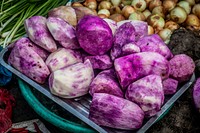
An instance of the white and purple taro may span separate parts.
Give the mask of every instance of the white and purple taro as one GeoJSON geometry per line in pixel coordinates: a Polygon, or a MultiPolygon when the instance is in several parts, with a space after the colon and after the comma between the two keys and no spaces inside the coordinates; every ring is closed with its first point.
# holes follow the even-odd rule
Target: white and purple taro
{"type": "Polygon", "coordinates": [[[49,52],[48,52],[42,48],[37,45],[36,45],[32,42],[31,42],[29,38],[25,37],[23,37],[19,39],[15,42],[15,46],[16,44],[19,45],[16,43],[23,43],[20,45],[27,45],[28,47],[32,47],[33,50],[45,61],[48,56],[49,56],[49,52]]]}
{"type": "Polygon", "coordinates": [[[144,112],[145,113],[145,117],[149,117],[153,116],[160,110],[162,105],[164,102],[164,93],[162,84],[162,80],[160,76],[156,75],[149,75],[136,81],[129,85],[127,90],[125,94],[126,99],[127,99],[138,104],[144,112]]]}
{"type": "Polygon", "coordinates": [[[40,50],[36,52],[34,47],[33,45],[28,38],[21,38],[14,43],[14,47],[11,52],[8,59],[8,62],[19,71],[27,76],[33,80],[39,83],[43,84],[46,80],[50,73],[49,69],[48,68],[42,58],[38,53],[43,53],[42,49],[40,52],[40,50]]]}
{"type": "Polygon", "coordinates": [[[53,9],[48,12],[48,17],[57,17],[62,19],[70,24],[70,25],[75,26],[77,25],[77,18],[74,8],[73,8],[70,6],[60,6],[58,7],[53,9]]]}
{"type": "Polygon", "coordinates": [[[148,26],[147,22],[135,20],[123,20],[125,21],[121,21],[117,23],[117,26],[118,28],[125,23],[127,23],[128,22],[132,24],[135,29],[135,39],[136,41],[141,38],[147,35],[148,35],[148,26]]]}
{"type": "Polygon", "coordinates": [[[136,43],[137,46],[140,47],[141,52],[156,52],[162,55],[167,59],[171,59],[173,55],[172,54],[168,47],[167,46],[159,36],[160,35],[154,34],[152,35],[145,36],[139,39],[136,43]]]}
{"type": "Polygon", "coordinates": [[[127,43],[129,44],[125,44],[122,48],[122,54],[123,56],[131,54],[138,53],[140,52],[140,48],[136,45],[134,44],[136,43],[127,43]]]}
{"type": "Polygon", "coordinates": [[[53,51],[57,50],[57,46],[56,43],[51,35],[51,34],[48,29],[46,24],[47,20],[45,17],[39,16],[34,16],[30,18],[29,18],[24,21],[24,25],[26,30],[26,32],[28,36],[31,40],[32,41],[39,46],[50,52],[55,52],[53,51]]]}
{"type": "Polygon", "coordinates": [[[166,95],[170,94],[174,94],[177,90],[178,85],[178,81],[177,80],[170,78],[166,78],[168,79],[163,80],[163,84],[164,94],[166,95]]]}
{"type": "Polygon", "coordinates": [[[193,98],[195,106],[197,109],[199,113],[200,111],[200,78],[198,78],[195,83],[193,89],[193,98]]]}
{"type": "Polygon", "coordinates": [[[53,17],[49,17],[47,20],[47,26],[50,32],[56,41],[58,41],[60,45],[61,44],[64,48],[73,49],[79,49],[80,47],[78,43],[78,41],[75,34],[75,28],[68,23],[63,20],[64,19],[53,17]]]}
{"type": "Polygon", "coordinates": [[[195,69],[195,64],[192,58],[185,54],[178,54],[180,55],[176,55],[169,61],[170,67],[170,77],[172,77],[174,79],[178,80],[179,82],[183,82],[189,80],[193,73],[195,69]]]}
{"type": "Polygon", "coordinates": [[[92,102],[90,106],[89,118],[97,124],[101,126],[104,126],[119,129],[131,130],[140,128],[142,125],[144,117],[144,113],[140,107],[136,104],[132,102],[122,98],[112,95],[104,93],[95,93],[93,97],[92,102]]]}
{"type": "Polygon", "coordinates": [[[113,44],[113,38],[112,31],[107,23],[102,19],[96,16],[88,15],[86,15],[80,20],[76,28],[77,28],[76,33],[80,46],[88,53],[92,55],[102,55],[109,51],[111,48],[113,44]]]}
{"type": "Polygon", "coordinates": [[[73,98],[82,96],[88,93],[89,89],[89,86],[92,81],[94,77],[94,74],[92,66],[89,60],[87,60],[83,63],[77,63],[73,65],[68,66],[55,71],[50,75],[49,80],[49,86],[50,90],[52,93],[53,94],[63,98],[73,98]]]}
{"type": "Polygon", "coordinates": [[[124,98],[123,94],[124,95],[117,80],[115,72],[113,69],[108,69],[110,70],[105,70],[99,73],[93,80],[90,86],[89,94],[90,93],[93,97],[94,93],[106,93],[110,94],[120,97],[124,98]]]}
{"type": "Polygon", "coordinates": [[[119,82],[123,89],[125,90],[128,85],[137,80],[141,78],[150,74],[155,74],[161,76],[162,79],[164,79],[168,78],[169,74],[169,62],[161,55],[155,52],[140,52],[142,53],[138,53],[132,54],[115,59],[114,64],[115,69],[119,80],[119,82]]]}
{"type": "Polygon", "coordinates": [[[126,44],[130,43],[135,42],[135,29],[133,25],[129,22],[128,22],[126,23],[125,23],[119,27],[116,31],[116,33],[115,33],[113,42],[114,44],[111,50],[110,55],[112,60],[113,60],[121,56],[122,56],[122,47],[126,44]]]}
{"type": "Polygon", "coordinates": [[[98,69],[103,70],[111,68],[113,65],[113,63],[108,55],[97,55],[95,56],[85,56],[84,59],[85,60],[89,59],[93,67],[93,69],[98,69]]]}
{"type": "Polygon", "coordinates": [[[108,22],[107,23],[111,29],[112,31],[113,36],[114,35],[116,31],[117,27],[117,22],[111,19],[106,18],[102,20],[106,21],[104,22],[108,22]]]}
{"type": "Polygon", "coordinates": [[[82,62],[82,58],[80,53],[79,51],[71,50],[72,49],[59,48],[58,50],[54,52],[49,55],[45,62],[46,64],[49,68],[51,72],[52,72],[61,68],[69,66],[77,63],[82,62]]]}

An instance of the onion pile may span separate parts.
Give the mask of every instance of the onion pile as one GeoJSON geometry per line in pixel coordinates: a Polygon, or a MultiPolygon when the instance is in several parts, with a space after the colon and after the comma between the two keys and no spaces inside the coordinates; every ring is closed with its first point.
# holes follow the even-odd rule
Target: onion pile
{"type": "Polygon", "coordinates": [[[158,33],[163,40],[167,43],[169,42],[170,37],[174,30],[178,29],[180,27],[184,27],[191,30],[200,30],[200,4],[199,4],[193,0],[138,0],[86,0],[85,2],[81,3],[76,2],[71,5],[74,6],[85,6],[95,11],[96,10],[98,14],[99,17],[104,18],[108,18],[113,20],[117,22],[127,19],[132,20],[136,20],[145,21],[148,23],[149,27],[149,34],[151,34],[158,33]]]}

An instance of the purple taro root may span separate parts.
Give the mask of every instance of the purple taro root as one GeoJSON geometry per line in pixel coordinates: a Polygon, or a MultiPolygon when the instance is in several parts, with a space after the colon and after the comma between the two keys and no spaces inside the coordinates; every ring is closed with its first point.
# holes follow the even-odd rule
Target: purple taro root
{"type": "Polygon", "coordinates": [[[49,80],[49,87],[51,91],[51,93],[60,97],[65,98],[73,98],[77,97],[82,96],[88,93],[89,89],[89,86],[92,81],[94,77],[94,73],[92,67],[92,66],[89,60],[87,60],[83,63],[77,63],[73,65],[66,67],[60,69],[55,71],[50,75],[49,80]]]}
{"type": "Polygon", "coordinates": [[[136,45],[133,43],[127,43],[129,44],[125,44],[122,48],[122,55],[124,55],[122,56],[131,54],[135,53],[139,53],[140,52],[140,48],[136,45]]]}
{"type": "Polygon", "coordinates": [[[77,36],[80,46],[88,53],[92,55],[102,55],[106,53],[107,51],[111,49],[113,41],[113,37],[112,32],[108,24],[102,19],[96,16],[86,15],[88,16],[84,16],[79,22],[77,26],[77,36]]]}
{"type": "Polygon", "coordinates": [[[118,58],[114,61],[114,66],[120,83],[123,89],[127,89],[125,88],[134,81],[135,81],[141,78],[150,74],[155,74],[161,76],[162,79],[164,79],[168,78],[169,74],[169,62],[161,55],[155,52],[140,52],[142,53],[137,53],[125,56],[118,58]]]}
{"type": "Polygon", "coordinates": [[[95,93],[93,97],[91,105],[90,104],[89,119],[90,119],[100,126],[104,126],[118,129],[131,130],[140,128],[142,125],[144,117],[144,113],[140,107],[136,104],[132,102],[125,99],[108,94],[104,93],[95,93]]]}
{"type": "Polygon", "coordinates": [[[93,67],[93,69],[99,69],[103,70],[111,68],[113,65],[113,64],[109,56],[107,55],[99,55],[95,56],[87,56],[83,59],[85,60],[89,59],[93,67]]]}
{"type": "Polygon", "coordinates": [[[129,100],[138,104],[144,112],[145,113],[145,117],[150,117],[154,115],[160,110],[162,105],[164,101],[164,93],[162,84],[162,80],[160,76],[156,75],[149,75],[136,81],[129,85],[129,86],[125,94],[125,97],[129,100]]]}
{"type": "Polygon", "coordinates": [[[46,79],[50,73],[48,68],[42,58],[42,56],[41,58],[35,50],[34,52],[33,46],[27,38],[22,38],[15,42],[14,47],[11,52],[8,59],[8,62],[19,71],[27,76],[33,80],[37,82],[42,84],[43,83],[47,80],[46,79]]]}
{"type": "Polygon", "coordinates": [[[59,48],[58,50],[54,52],[49,55],[45,62],[47,66],[48,66],[51,71],[52,72],[61,68],[66,67],[72,65],[76,63],[82,62],[81,54],[77,51],[71,50],[72,49],[59,48]]]}
{"type": "Polygon", "coordinates": [[[178,85],[178,81],[174,79],[170,78],[163,80],[163,84],[164,94],[166,95],[170,94],[174,94],[176,92],[178,85]]]}
{"type": "Polygon", "coordinates": [[[189,80],[189,79],[193,73],[195,68],[195,64],[192,58],[184,54],[178,54],[180,55],[176,55],[169,61],[170,67],[170,77],[171,77],[179,81],[179,82],[183,82],[189,80]]]}
{"type": "Polygon", "coordinates": [[[48,14],[49,17],[57,17],[62,19],[70,24],[70,25],[75,26],[77,25],[77,17],[74,9],[70,6],[62,6],[55,8],[49,11],[48,14]]]}
{"type": "Polygon", "coordinates": [[[149,35],[139,39],[136,44],[139,48],[140,46],[141,52],[156,52],[162,55],[167,59],[171,59],[172,58],[172,54],[168,47],[167,46],[163,41],[157,34],[152,34],[154,35],[149,35]]]}
{"type": "Polygon", "coordinates": [[[134,26],[135,30],[135,37],[136,41],[141,38],[147,35],[148,35],[148,26],[147,22],[135,20],[123,20],[125,21],[121,21],[117,23],[117,26],[118,28],[125,23],[129,22],[134,26]]]}
{"type": "Polygon", "coordinates": [[[54,52],[57,48],[57,46],[52,36],[51,35],[51,34],[48,29],[46,24],[47,20],[45,17],[39,16],[33,16],[33,17],[26,19],[24,23],[26,31],[26,32],[28,36],[34,43],[50,52],[54,52]]]}
{"type": "Polygon", "coordinates": [[[125,23],[119,27],[116,31],[114,38],[114,45],[112,49],[111,50],[111,54],[110,52],[111,58],[113,61],[116,58],[121,56],[122,52],[122,48],[124,45],[135,41],[135,29],[131,23],[130,22],[126,22],[128,23],[125,23]]]}
{"type": "Polygon", "coordinates": [[[90,91],[89,91],[92,96],[93,96],[94,93],[106,93],[110,94],[120,97],[124,98],[123,97],[123,93],[118,82],[116,78],[115,71],[112,69],[108,69],[110,70],[105,70],[101,72],[95,77],[90,86],[90,91]]]}
{"type": "Polygon", "coordinates": [[[56,41],[57,41],[64,47],[70,49],[76,49],[80,48],[80,47],[77,40],[75,33],[75,31],[74,27],[69,24],[60,18],[50,17],[47,20],[47,26],[52,35],[56,41]]]}
{"type": "Polygon", "coordinates": [[[23,37],[19,39],[15,42],[15,45],[20,45],[20,44],[17,43],[21,43],[21,45],[22,45],[32,47],[32,48],[43,60],[47,60],[46,59],[49,55],[49,53],[47,51],[40,47],[36,45],[27,38],[25,37],[23,37]]]}
{"type": "Polygon", "coordinates": [[[194,87],[193,88],[193,98],[195,106],[198,110],[199,113],[200,111],[200,78],[198,78],[195,83],[194,87]]]}
{"type": "Polygon", "coordinates": [[[104,19],[103,20],[107,22],[107,23],[111,29],[112,31],[113,36],[114,35],[117,28],[117,23],[113,20],[106,18],[104,19]]]}

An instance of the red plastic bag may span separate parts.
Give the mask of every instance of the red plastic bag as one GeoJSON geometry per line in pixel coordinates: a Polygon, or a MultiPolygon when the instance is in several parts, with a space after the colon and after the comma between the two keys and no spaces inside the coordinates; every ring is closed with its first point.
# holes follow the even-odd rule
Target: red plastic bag
{"type": "Polygon", "coordinates": [[[0,88],[0,133],[3,133],[6,132],[10,127],[11,129],[12,123],[11,119],[12,115],[12,108],[15,104],[15,100],[13,96],[9,93],[9,91],[3,88],[0,88]]]}

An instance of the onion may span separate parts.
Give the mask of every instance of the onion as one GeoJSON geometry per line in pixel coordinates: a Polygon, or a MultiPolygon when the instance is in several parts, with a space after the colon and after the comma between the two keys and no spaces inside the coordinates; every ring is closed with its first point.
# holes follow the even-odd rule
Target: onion
{"type": "Polygon", "coordinates": [[[150,35],[154,34],[154,30],[152,26],[148,25],[148,35],[150,35]]]}
{"type": "Polygon", "coordinates": [[[165,18],[165,21],[169,21],[170,19],[170,14],[167,14],[165,18]]]}
{"type": "Polygon", "coordinates": [[[171,20],[172,20],[177,23],[179,24],[183,23],[186,19],[187,18],[187,14],[185,10],[181,7],[175,7],[174,9],[170,11],[170,16],[171,20]]]}
{"type": "Polygon", "coordinates": [[[147,19],[147,23],[151,26],[153,27],[156,32],[162,30],[165,25],[165,20],[160,16],[156,14],[152,15],[154,14],[150,15],[147,19]]]}
{"type": "Polygon", "coordinates": [[[170,39],[172,32],[170,29],[166,28],[158,32],[158,34],[162,39],[164,41],[168,40],[169,39],[170,39]]]}
{"type": "Polygon", "coordinates": [[[173,0],[164,0],[163,3],[163,7],[166,12],[168,12],[172,10],[176,5],[176,2],[173,0]]]}
{"type": "Polygon", "coordinates": [[[125,20],[125,17],[123,15],[119,14],[114,14],[109,17],[109,18],[117,22],[124,20],[125,20]]]}
{"type": "Polygon", "coordinates": [[[112,5],[117,6],[119,6],[121,2],[121,0],[111,0],[112,5]]]}
{"type": "Polygon", "coordinates": [[[177,5],[183,8],[184,10],[185,8],[186,13],[189,14],[190,14],[191,10],[191,7],[187,1],[180,1],[177,5]]]}
{"type": "Polygon", "coordinates": [[[86,0],[84,3],[85,6],[93,10],[96,10],[97,8],[97,1],[95,0],[86,0]]]}
{"type": "Polygon", "coordinates": [[[145,19],[145,18],[144,14],[138,11],[134,11],[136,12],[131,13],[128,19],[131,20],[137,20],[144,21],[145,19]]]}
{"type": "Polygon", "coordinates": [[[122,15],[126,18],[128,18],[129,17],[131,13],[135,12],[135,10],[132,6],[129,5],[125,6],[122,10],[122,15]]]}
{"type": "Polygon", "coordinates": [[[132,1],[133,0],[122,0],[121,4],[122,3],[125,7],[127,5],[131,5],[132,1]]]}
{"type": "Polygon", "coordinates": [[[133,0],[131,4],[134,8],[135,9],[138,11],[142,11],[141,12],[145,10],[146,8],[146,4],[145,0],[133,0]]]}
{"type": "Polygon", "coordinates": [[[112,5],[111,2],[105,1],[101,1],[98,6],[98,10],[104,9],[108,9],[109,10],[110,9],[112,5]]]}
{"type": "Polygon", "coordinates": [[[192,13],[195,14],[200,20],[200,4],[196,4],[196,6],[195,4],[192,10],[192,13]]]}
{"type": "Polygon", "coordinates": [[[99,17],[104,19],[105,18],[109,18],[104,14],[98,14],[99,17]]]}
{"type": "Polygon", "coordinates": [[[152,10],[152,14],[157,14],[162,17],[164,18],[165,17],[164,8],[162,6],[158,6],[156,7],[152,10]]]}
{"type": "Polygon", "coordinates": [[[200,25],[200,21],[196,15],[192,14],[191,14],[187,16],[186,22],[187,26],[199,27],[200,25]]]}
{"type": "Polygon", "coordinates": [[[121,14],[121,10],[118,6],[114,6],[112,7],[111,8],[109,11],[110,11],[110,14],[121,14]]]}
{"type": "Polygon", "coordinates": [[[169,30],[173,31],[179,28],[180,26],[176,23],[170,20],[171,21],[167,21],[165,24],[164,28],[171,29],[169,30]]]}
{"type": "Polygon", "coordinates": [[[149,10],[152,11],[153,9],[154,8],[158,6],[161,6],[162,4],[163,3],[159,0],[152,0],[149,4],[149,10]]]}
{"type": "Polygon", "coordinates": [[[193,26],[186,26],[187,29],[194,31],[194,30],[199,31],[200,29],[200,25],[199,27],[193,26]]]}
{"type": "Polygon", "coordinates": [[[75,7],[83,7],[83,5],[82,4],[78,2],[76,2],[72,3],[72,6],[75,7]]]}
{"type": "Polygon", "coordinates": [[[151,13],[147,8],[144,12],[143,10],[143,13],[146,19],[148,18],[149,15],[150,17],[151,13]]]}
{"type": "Polygon", "coordinates": [[[109,10],[105,9],[102,9],[98,11],[98,15],[101,14],[103,14],[107,16],[108,18],[110,15],[110,14],[109,10]]]}
{"type": "Polygon", "coordinates": [[[184,0],[186,1],[191,5],[189,6],[194,6],[195,4],[195,0],[184,0]]]}
{"type": "Polygon", "coordinates": [[[148,8],[149,4],[149,3],[153,0],[145,0],[145,1],[147,5],[148,8]]]}

